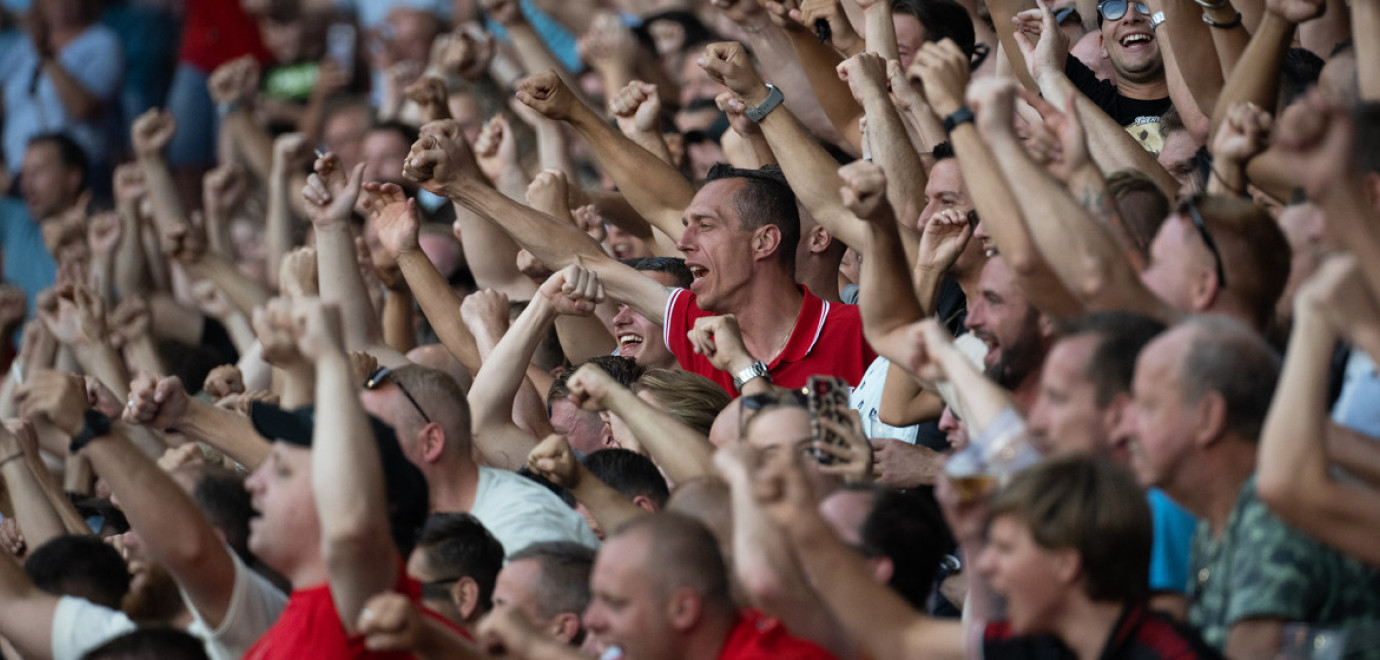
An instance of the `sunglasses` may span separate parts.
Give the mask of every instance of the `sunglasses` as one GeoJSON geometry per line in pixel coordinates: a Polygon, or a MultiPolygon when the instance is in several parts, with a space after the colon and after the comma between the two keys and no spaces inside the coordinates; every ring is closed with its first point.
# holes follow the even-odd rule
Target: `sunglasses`
{"type": "Polygon", "coordinates": [[[1076,8],[1072,5],[1067,5],[1054,11],[1054,15],[1057,24],[1061,25],[1071,18],[1078,20],[1082,20],[1076,8]]]}
{"type": "MultiPolygon", "coordinates": [[[[390,368],[383,366],[379,366],[367,379],[363,385],[366,390],[375,390],[393,375],[390,368]]],[[[400,380],[392,377],[392,381],[421,416],[428,425],[433,422],[432,421],[414,397],[407,389],[400,380]]]]}
{"type": "Polygon", "coordinates": [[[1116,21],[1122,19],[1127,13],[1131,5],[1134,6],[1137,12],[1147,17],[1151,15],[1150,8],[1146,4],[1139,2],[1129,2],[1126,0],[1102,0],[1097,7],[1100,14],[1104,20],[1111,21],[1116,21]]]}
{"type": "Polygon", "coordinates": [[[1214,257],[1219,285],[1223,288],[1227,287],[1222,256],[1212,236],[1207,229],[1206,222],[1197,206],[1197,201],[1196,197],[1190,197],[1184,205],[1197,231],[1208,249],[1214,257]]]}

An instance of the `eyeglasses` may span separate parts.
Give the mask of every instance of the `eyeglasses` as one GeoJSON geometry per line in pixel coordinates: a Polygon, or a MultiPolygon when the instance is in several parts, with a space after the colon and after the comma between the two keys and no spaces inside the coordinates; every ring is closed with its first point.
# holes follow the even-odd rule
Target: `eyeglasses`
{"type": "Polygon", "coordinates": [[[1198,208],[1196,197],[1189,197],[1184,205],[1198,233],[1215,260],[1216,270],[1219,285],[1223,288],[1227,287],[1222,256],[1212,236],[1207,229],[1206,222],[1198,208]]]}
{"type": "MultiPolygon", "coordinates": [[[[366,390],[375,390],[393,375],[390,368],[383,366],[379,366],[367,379],[363,385],[366,390]]],[[[432,421],[414,397],[401,382],[396,378],[392,378],[392,381],[398,388],[424,420],[429,425],[432,421]]]]}
{"type": "Polygon", "coordinates": [[[1072,17],[1076,20],[1082,20],[1075,6],[1071,5],[1067,5],[1054,10],[1054,16],[1057,24],[1061,25],[1072,17]]]}
{"type": "Polygon", "coordinates": [[[745,437],[746,429],[751,419],[766,409],[783,406],[807,409],[808,403],[804,391],[800,389],[785,389],[775,388],[768,391],[741,397],[743,411],[740,416],[739,435],[740,439],[745,437]]]}
{"type": "Polygon", "coordinates": [[[1110,21],[1116,21],[1122,19],[1127,13],[1130,6],[1134,6],[1137,12],[1147,17],[1151,15],[1150,8],[1146,4],[1139,2],[1129,2],[1126,0],[1102,0],[1098,5],[1098,10],[1103,19],[1110,21]]]}

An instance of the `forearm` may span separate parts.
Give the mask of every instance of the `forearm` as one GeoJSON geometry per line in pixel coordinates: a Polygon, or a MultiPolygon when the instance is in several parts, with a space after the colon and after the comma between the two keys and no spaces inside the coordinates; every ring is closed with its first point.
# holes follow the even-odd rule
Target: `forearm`
{"type": "Polygon", "coordinates": [[[563,316],[555,320],[556,331],[562,348],[567,358],[573,364],[580,364],[594,357],[611,355],[617,347],[617,343],[601,320],[594,316],[583,317],[563,316]]]}
{"type": "Polygon", "coordinates": [[[1093,161],[1104,174],[1124,169],[1132,169],[1148,175],[1171,200],[1175,197],[1180,184],[1158,163],[1154,156],[1147,151],[1121,126],[1109,115],[1073,86],[1072,82],[1061,70],[1042,76],[1039,87],[1046,98],[1055,100],[1057,106],[1062,107],[1070,94],[1074,95],[1077,111],[1087,137],[1088,149],[1093,161]]]}
{"type": "Polygon", "coordinates": [[[52,651],[52,628],[58,597],[44,592],[37,588],[16,559],[6,551],[0,559],[0,633],[26,657],[39,658],[50,658],[52,651]]]}
{"type": "Polygon", "coordinates": [[[70,348],[83,372],[96,377],[108,386],[118,399],[125,399],[128,395],[128,385],[130,378],[123,361],[115,350],[101,339],[75,343],[70,348]]]}
{"type": "Polygon", "coordinates": [[[552,169],[565,173],[568,181],[575,182],[579,181],[579,174],[574,165],[561,123],[543,117],[538,121],[537,125],[533,127],[535,132],[540,164],[543,170],[552,169]]]}
{"type": "Polygon", "coordinates": [[[1267,11],[1252,36],[1238,64],[1227,78],[1212,114],[1212,134],[1226,117],[1228,108],[1237,103],[1253,102],[1259,107],[1274,111],[1276,107],[1279,81],[1279,72],[1284,56],[1291,46],[1295,31],[1295,25],[1272,12],[1267,11]]]}
{"type": "Polygon", "coordinates": [[[917,264],[913,272],[912,283],[916,300],[919,305],[921,315],[925,317],[934,316],[937,312],[939,294],[945,277],[946,269],[935,267],[928,267],[924,264],[917,264]]]}
{"type": "MultiPolygon", "coordinates": [[[[1380,101],[1380,40],[1369,38],[1354,40],[1356,62],[1361,101],[1380,101]]],[[[1380,0],[1354,0],[1351,4],[1352,31],[1353,35],[1373,35],[1380,34],[1380,0]]]]}
{"type": "Polygon", "coordinates": [[[237,351],[242,356],[252,351],[257,339],[248,318],[236,310],[229,314],[217,320],[225,327],[237,351]]]}
{"type": "Polygon", "coordinates": [[[876,2],[864,10],[864,26],[866,49],[870,52],[876,53],[887,60],[900,59],[895,30],[892,8],[889,2],[876,2]]]}
{"type": "Polygon", "coordinates": [[[13,454],[7,454],[0,459],[8,459],[0,470],[0,474],[4,479],[15,512],[15,516],[29,548],[38,548],[54,538],[67,534],[67,529],[58,513],[50,503],[39,481],[32,471],[22,449],[15,447],[13,454]]]}
{"type": "Polygon", "coordinates": [[[308,364],[295,364],[287,367],[274,370],[275,389],[280,399],[280,406],[289,411],[313,403],[316,389],[316,377],[315,372],[308,364]]]}
{"type": "Polygon", "coordinates": [[[77,120],[82,121],[94,119],[102,108],[102,101],[84,88],[80,82],[68,72],[53,55],[40,61],[42,70],[53,84],[59,100],[67,114],[77,120]]]}
{"type": "Polygon", "coordinates": [[[401,253],[398,257],[398,264],[424,314],[448,351],[471,373],[478,373],[481,361],[473,336],[465,325],[459,313],[461,301],[427,256],[420,249],[401,253]]]}
{"type": "Polygon", "coordinates": [[[333,414],[316,416],[313,431],[313,448],[311,453],[312,487],[321,528],[322,552],[337,613],[347,632],[354,631],[360,612],[368,598],[391,587],[395,572],[378,568],[394,566],[397,559],[389,527],[382,463],[369,422],[359,403],[349,358],[342,352],[327,348],[325,354],[317,359],[316,403],[333,414]]]}
{"type": "MultiPolygon", "coordinates": [[[[1210,30],[1213,46],[1219,65],[1220,78],[1223,83],[1239,62],[1250,39],[1251,34],[1244,25],[1228,29],[1217,28],[1210,30]]],[[[1225,23],[1235,20],[1235,9],[1229,1],[1224,8],[1213,10],[1204,10],[1212,20],[1225,23]]],[[[1213,90],[1212,97],[1214,101],[1213,106],[1202,106],[1203,112],[1210,114],[1221,91],[1220,84],[1218,90],[1213,90]]],[[[1204,131],[1200,139],[1206,142],[1208,131],[1204,131]]],[[[1237,4],[1244,4],[1241,0],[1237,0],[1237,4]]]]}
{"type": "MultiPolygon", "coordinates": [[[[153,237],[155,246],[160,235],[165,235],[172,229],[187,224],[188,220],[171,173],[162,155],[143,155],[138,161],[144,174],[148,196],[151,202],[153,219],[156,230],[153,237]]],[[[150,254],[160,254],[157,250],[150,254]]]]}
{"type": "Polygon", "coordinates": [[[579,103],[571,111],[570,124],[587,142],[599,163],[615,182],[629,204],[642,216],[672,239],[678,239],[683,232],[682,215],[695,193],[693,185],[665,160],[625,136],[587,106],[579,103]]]}
{"type": "Polygon", "coordinates": [[[896,225],[887,208],[886,218],[873,220],[867,224],[868,239],[861,266],[859,310],[861,314],[866,339],[879,353],[900,364],[908,364],[908,354],[915,349],[903,327],[924,318],[924,312],[910,283],[907,262],[898,238],[896,225]]]}
{"type": "MultiPolygon", "coordinates": [[[[506,218],[506,216],[482,216],[456,203],[457,221],[461,227],[462,251],[480,289],[495,289],[514,299],[527,299],[536,293],[535,285],[515,266],[519,244],[505,232],[504,223],[494,218],[506,218]]],[[[414,292],[418,288],[413,284],[414,292]]]]}
{"type": "MultiPolygon", "coordinates": [[[[220,254],[205,253],[195,262],[187,265],[198,273],[215,283],[231,304],[242,314],[249,317],[257,307],[265,303],[270,296],[258,283],[243,275],[235,264],[220,254]]],[[[351,245],[351,263],[353,264],[353,245],[351,245]]]]}
{"type": "Polygon", "coordinates": [[[953,386],[965,415],[963,419],[974,438],[1008,409],[1023,416],[1023,412],[1009,391],[998,385],[984,374],[965,356],[951,344],[943,349],[930,348],[936,352],[936,357],[943,367],[946,379],[953,386]]]}
{"type": "Polygon", "coordinates": [[[342,221],[325,227],[317,227],[316,232],[319,289],[322,302],[337,306],[340,312],[345,350],[365,350],[379,343],[382,338],[379,320],[370,300],[360,273],[353,236],[348,224],[342,221]]]}
{"type": "Polygon", "coordinates": [[[1296,315],[1290,341],[1273,402],[1265,418],[1261,433],[1257,470],[1258,487],[1274,509],[1287,518],[1290,512],[1309,510],[1308,501],[1324,494],[1329,480],[1327,458],[1322,440],[1326,435],[1327,416],[1326,401],[1331,352],[1336,338],[1320,313],[1308,309],[1296,315]]]}
{"type": "Polygon", "coordinates": [[[555,310],[543,296],[537,295],[513,324],[501,337],[476,373],[468,396],[472,415],[472,424],[476,432],[475,442],[485,460],[492,465],[501,465],[519,455],[504,443],[494,443],[495,436],[484,431],[489,428],[513,425],[513,408],[516,395],[523,382],[526,366],[556,316],[555,310]]]}
{"type": "Polygon", "coordinates": [[[191,398],[186,413],[175,429],[194,439],[203,441],[221,451],[241,465],[252,471],[268,458],[271,451],[270,443],[259,435],[248,418],[238,414],[191,398]]]}
{"type": "MultiPolygon", "coordinates": [[[[582,98],[580,82],[548,48],[535,29],[530,23],[523,19],[513,24],[504,26],[508,32],[519,62],[529,74],[544,71],[549,69],[555,71],[570,89],[582,98]]],[[[615,87],[608,89],[619,89],[615,87]]]]}
{"type": "Polygon", "coordinates": [[[1339,240],[1339,245],[1345,245],[1347,250],[1355,256],[1361,274],[1372,296],[1380,292],[1380,230],[1376,224],[1377,212],[1370,203],[1363,181],[1359,176],[1352,176],[1331,185],[1321,199],[1316,201],[1325,213],[1329,227],[1339,240]]]}
{"type": "Polygon", "coordinates": [[[203,219],[208,249],[212,252],[233,260],[235,255],[229,227],[229,220],[222,211],[210,205],[203,204],[203,219]]]}
{"type": "Polygon", "coordinates": [[[855,153],[861,153],[863,142],[858,120],[863,114],[863,110],[855,101],[847,84],[839,79],[836,68],[841,61],[840,55],[828,45],[819,43],[812,34],[802,31],[788,32],[801,67],[818,102],[834,128],[843,138],[855,153]]]}
{"type": "MultiPolygon", "coordinates": [[[[166,369],[151,336],[146,334],[130,342],[125,348],[126,362],[134,368],[136,372],[142,371],[152,374],[163,374],[167,373],[166,369]]],[[[119,396],[119,385],[128,383],[128,379],[111,382],[118,388],[114,390],[119,396]]]]}
{"type": "MultiPolygon", "coordinates": [[[[837,162],[813,138],[805,128],[787,108],[779,107],[760,121],[761,132],[777,157],[788,182],[801,203],[830,235],[848,245],[865,245],[867,233],[862,223],[844,206],[840,195],[837,162]]],[[[843,93],[851,95],[846,88],[843,93]]]]}
{"type": "Polygon", "coordinates": [[[685,483],[696,478],[717,473],[713,460],[714,447],[709,443],[708,439],[665,412],[654,407],[638,397],[626,388],[618,387],[609,393],[608,409],[619,416],[657,464],[665,471],[668,478],[675,483],[685,483]]]}
{"type": "Polygon", "coordinates": [[[293,247],[292,232],[293,213],[289,199],[290,181],[281,164],[275,162],[275,171],[269,182],[269,186],[265,233],[266,263],[266,273],[269,286],[276,290],[279,286],[279,266],[282,262],[283,258],[293,247]]]}
{"type": "Polygon", "coordinates": [[[243,106],[222,118],[222,131],[228,132],[236,151],[242,158],[245,164],[259,181],[269,181],[272,171],[273,137],[257,124],[248,106],[243,106]]]}
{"type": "MultiPolygon", "coordinates": [[[[914,402],[926,394],[916,379],[901,366],[893,363],[889,364],[878,413],[879,421],[892,426],[902,427],[912,425],[923,421],[913,414],[914,402]]],[[[939,401],[941,412],[943,403],[939,401]]]]}
{"type": "Polygon", "coordinates": [[[145,255],[143,250],[142,223],[135,205],[129,204],[120,204],[117,209],[121,224],[122,237],[115,251],[113,284],[122,297],[144,295],[151,287],[145,255]]]}
{"type": "MultiPolygon", "coordinates": [[[[1036,82],[1030,75],[1023,52],[1015,38],[1015,31],[1013,27],[1013,18],[1019,12],[1036,8],[1034,0],[994,0],[987,2],[991,21],[995,31],[1000,51],[1004,52],[1007,61],[1011,67],[1011,72],[1025,89],[1033,91],[1038,90],[1036,82]]],[[[1089,30],[1094,31],[1098,30],[1096,3],[1079,3],[1079,12],[1085,19],[1094,21],[1089,30]]],[[[995,48],[991,56],[999,55],[995,48]]],[[[974,18],[974,23],[979,23],[978,19],[974,18]]]]}
{"type": "Polygon", "coordinates": [[[413,324],[413,298],[410,291],[389,289],[385,294],[382,324],[383,341],[399,353],[405,354],[417,346],[416,333],[413,324]]]}
{"type": "Polygon", "coordinates": [[[603,530],[614,530],[635,519],[650,514],[645,510],[639,507],[626,497],[600,479],[581,464],[577,464],[576,468],[580,473],[575,486],[571,491],[575,498],[595,519],[603,530]]]}
{"type": "Polygon", "coordinates": [[[1211,111],[1223,82],[1221,67],[1206,66],[1202,63],[1219,61],[1214,43],[1218,35],[1208,33],[1230,31],[1211,28],[1202,21],[1198,5],[1181,0],[1160,0],[1151,4],[1151,11],[1163,11],[1165,19],[1155,30],[1155,37],[1160,46],[1171,99],[1182,116],[1188,110],[1184,123],[1194,137],[1205,141],[1208,131],[1208,122],[1205,113],[1211,111]]]}
{"type": "MultiPolygon", "coordinates": [[[[561,221],[507,198],[492,188],[471,180],[454,187],[446,195],[464,209],[475,214],[482,221],[502,230],[519,246],[526,249],[549,268],[556,270],[575,263],[579,258],[596,259],[604,256],[602,249],[586,234],[570,223],[561,221]]],[[[485,249],[482,244],[474,249],[485,249]]]]}
{"type": "Polygon", "coordinates": [[[925,193],[927,174],[918,154],[912,146],[902,118],[883,87],[864,96],[864,106],[868,122],[867,132],[873,160],[885,170],[888,180],[887,197],[895,213],[904,238],[908,239],[907,255],[913,258],[917,236],[915,226],[925,205],[925,193]]]}
{"type": "Polygon", "coordinates": [[[1328,423],[1325,435],[1326,451],[1329,463],[1340,468],[1352,476],[1362,480],[1372,487],[1380,488],[1380,443],[1376,439],[1335,423],[1328,423]]]}

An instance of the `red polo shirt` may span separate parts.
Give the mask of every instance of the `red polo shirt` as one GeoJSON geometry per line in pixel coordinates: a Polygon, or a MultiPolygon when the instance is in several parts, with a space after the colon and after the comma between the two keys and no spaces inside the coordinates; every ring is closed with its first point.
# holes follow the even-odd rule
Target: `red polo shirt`
{"type": "MultiPolygon", "coordinates": [[[[768,366],[773,383],[779,386],[793,388],[805,386],[809,376],[820,374],[839,377],[855,387],[876,356],[864,338],[860,313],[855,306],[823,301],[798,284],[804,299],[800,313],[784,349],[768,366]]],[[[716,369],[706,357],[695,353],[687,335],[698,318],[715,315],[697,307],[695,294],[686,289],[674,289],[669,297],[665,313],[664,342],[685,370],[710,378],[732,394],[737,392],[733,385],[733,375],[716,369]]]]}
{"type": "Polygon", "coordinates": [[[766,659],[789,660],[831,660],[836,657],[811,641],[790,636],[783,625],[777,620],[766,616],[757,610],[747,609],[740,612],[719,656],[719,660],[745,660],[766,659]]]}
{"type": "MultiPolygon", "coordinates": [[[[409,659],[415,657],[409,653],[389,653],[366,650],[363,634],[347,635],[335,607],[328,584],[322,584],[317,586],[293,591],[278,621],[245,653],[244,660],[302,660],[308,658],[321,658],[367,660],[409,659]]],[[[421,585],[406,575],[405,568],[399,561],[397,580],[393,589],[420,606],[421,600],[421,585]]],[[[428,609],[422,608],[425,614],[458,632],[467,639],[472,638],[464,630],[428,609]]]]}

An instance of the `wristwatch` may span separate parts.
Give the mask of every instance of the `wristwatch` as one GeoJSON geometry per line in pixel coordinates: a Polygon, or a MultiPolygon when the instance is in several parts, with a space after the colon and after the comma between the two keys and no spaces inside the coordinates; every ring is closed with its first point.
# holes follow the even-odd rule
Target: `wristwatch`
{"type": "Polygon", "coordinates": [[[768,90],[768,96],[763,102],[756,106],[749,108],[745,111],[746,116],[754,122],[759,122],[784,101],[784,94],[775,86],[768,83],[766,86],[768,90]]]}
{"type": "Polygon", "coordinates": [[[766,378],[770,383],[770,377],[768,368],[766,364],[759,360],[736,373],[733,378],[735,388],[741,391],[743,385],[755,378],[766,378]]]}
{"type": "Polygon", "coordinates": [[[75,454],[80,451],[94,439],[107,435],[111,428],[111,420],[104,414],[96,410],[88,409],[84,414],[84,422],[83,427],[71,440],[68,453],[75,454]]]}
{"type": "Polygon", "coordinates": [[[965,123],[974,121],[974,114],[968,106],[964,105],[944,118],[943,125],[946,134],[950,134],[959,126],[965,123]]]}

